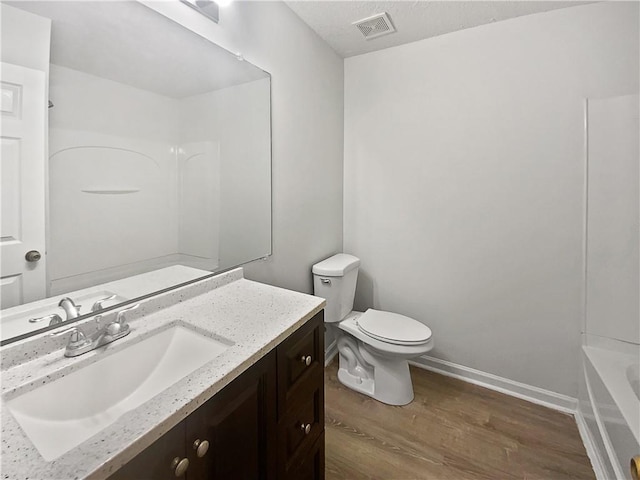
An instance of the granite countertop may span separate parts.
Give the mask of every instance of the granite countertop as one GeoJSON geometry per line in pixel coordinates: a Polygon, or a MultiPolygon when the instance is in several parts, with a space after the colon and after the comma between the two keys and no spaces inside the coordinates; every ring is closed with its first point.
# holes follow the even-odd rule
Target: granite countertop
{"type": "Polygon", "coordinates": [[[173,325],[183,325],[211,337],[223,337],[234,344],[217,357],[140,406],[124,414],[112,424],[77,447],[50,462],[43,459],[6,407],[1,409],[2,437],[1,473],[3,479],[30,479],[35,480],[95,478],[106,478],[151,444],[266,354],[325,306],[323,299],[243,279],[242,269],[234,270],[148,299],[130,316],[131,334],[98,350],[73,358],[63,357],[63,350],[67,335],[56,337],[41,335],[2,348],[2,397],[2,403],[43,383],[66,375],[173,325]]]}

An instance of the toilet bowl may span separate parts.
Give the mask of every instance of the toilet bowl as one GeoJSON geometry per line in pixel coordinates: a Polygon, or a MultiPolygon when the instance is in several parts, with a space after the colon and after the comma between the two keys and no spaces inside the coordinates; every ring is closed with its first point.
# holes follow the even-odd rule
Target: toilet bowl
{"type": "Polygon", "coordinates": [[[414,319],[395,313],[371,309],[364,312],[352,311],[357,279],[357,273],[360,262],[358,258],[347,254],[337,254],[313,266],[314,284],[314,295],[326,298],[325,323],[335,332],[339,358],[338,380],[344,385],[384,403],[392,405],[404,405],[410,403],[414,397],[412,384],[407,360],[421,356],[433,348],[432,332],[426,325],[414,319]]]}

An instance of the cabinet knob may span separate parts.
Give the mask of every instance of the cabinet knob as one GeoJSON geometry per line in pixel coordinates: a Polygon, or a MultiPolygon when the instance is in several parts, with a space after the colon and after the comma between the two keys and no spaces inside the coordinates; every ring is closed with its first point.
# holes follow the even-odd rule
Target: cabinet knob
{"type": "Polygon", "coordinates": [[[640,480],[640,455],[639,455],[632,457],[630,461],[630,466],[631,476],[633,480],[640,480]]]}
{"type": "Polygon", "coordinates": [[[312,358],[310,355],[304,356],[304,354],[301,358],[301,362],[308,366],[312,363],[312,358]]]}
{"type": "Polygon", "coordinates": [[[209,447],[209,443],[207,440],[201,441],[200,439],[196,439],[193,444],[193,449],[197,451],[196,452],[197,457],[201,458],[205,456],[208,451],[209,447]]]}
{"type": "Polygon", "coordinates": [[[175,457],[171,464],[171,468],[174,472],[176,477],[182,477],[186,472],[188,468],[189,464],[189,460],[186,458],[180,459],[179,457],[175,457]]]}
{"type": "Polygon", "coordinates": [[[300,427],[306,436],[307,435],[310,433],[311,429],[311,425],[310,423],[306,424],[302,423],[300,427]]]}

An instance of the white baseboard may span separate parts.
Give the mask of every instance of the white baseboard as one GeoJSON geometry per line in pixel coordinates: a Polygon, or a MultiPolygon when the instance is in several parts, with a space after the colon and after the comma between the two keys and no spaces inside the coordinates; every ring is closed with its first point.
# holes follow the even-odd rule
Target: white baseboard
{"type": "Polygon", "coordinates": [[[531,402],[540,405],[574,415],[577,408],[577,399],[533,386],[525,384],[443,360],[425,355],[408,363],[446,376],[455,378],[531,402]]]}
{"type": "Polygon", "coordinates": [[[586,422],[579,408],[574,412],[574,416],[581,439],[585,447],[586,452],[589,458],[597,480],[607,480],[608,478],[602,459],[586,422]]]}
{"type": "Polygon", "coordinates": [[[328,366],[337,354],[338,352],[337,346],[337,342],[335,339],[325,350],[325,367],[328,366]]]}

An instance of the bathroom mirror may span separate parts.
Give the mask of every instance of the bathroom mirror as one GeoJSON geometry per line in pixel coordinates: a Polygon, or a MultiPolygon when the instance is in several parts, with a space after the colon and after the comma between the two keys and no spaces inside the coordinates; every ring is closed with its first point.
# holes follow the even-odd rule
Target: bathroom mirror
{"type": "Polygon", "coordinates": [[[57,321],[72,322],[89,315],[271,254],[271,177],[270,74],[136,1],[46,1],[2,2],[2,147],[1,284],[2,314],[0,332],[2,345],[58,325],[57,321]],[[58,304],[63,297],[71,298],[80,310],[63,309],[58,304]]]}

